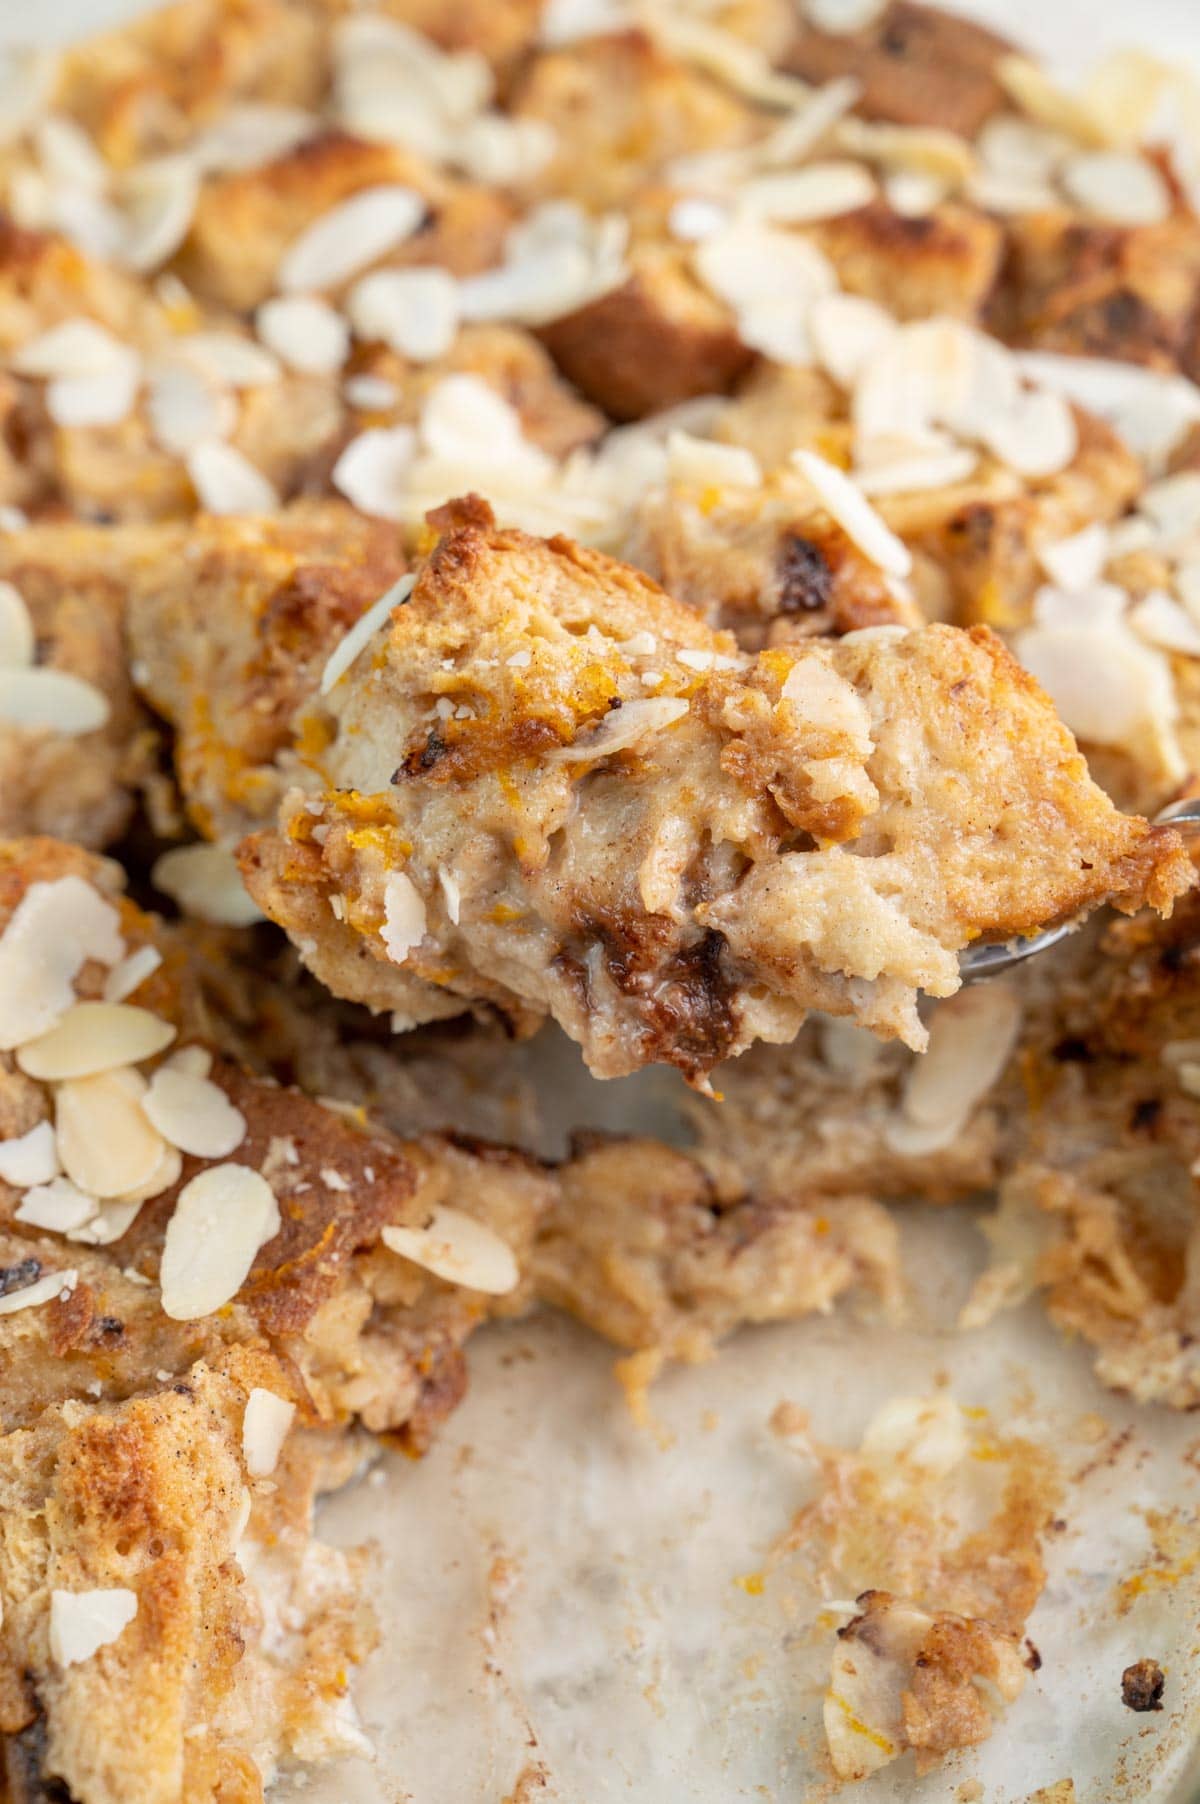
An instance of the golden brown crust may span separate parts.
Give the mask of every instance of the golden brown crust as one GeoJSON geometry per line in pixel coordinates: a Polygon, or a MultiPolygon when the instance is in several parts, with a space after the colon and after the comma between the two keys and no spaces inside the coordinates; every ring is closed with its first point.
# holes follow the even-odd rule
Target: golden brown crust
{"type": "Polygon", "coordinates": [[[58,69],[54,99],[56,108],[80,120],[109,160],[121,168],[179,145],[224,107],[244,100],[307,107],[319,100],[324,79],[321,31],[318,10],[280,0],[180,0],[66,52],[58,69]]]}
{"type": "Polygon", "coordinates": [[[243,312],[253,308],[272,293],[277,268],[288,246],[316,219],[358,191],[384,183],[414,188],[427,202],[428,216],[414,236],[398,246],[387,262],[399,266],[435,264],[463,277],[487,267],[498,259],[505,234],[514,217],[510,207],[494,190],[448,177],[397,146],[368,141],[333,128],[305,141],[267,166],[210,180],[201,194],[189,236],[178,258],[179,272],[199,296],[243,312]]]}
{"type": "Polygon", "coordinates": [[[856,32],[828,34],[806,22],[785,54],[784,66],[805,79],[819,84],[848,74],[863,86],[856,106],[865,116],[903,124],[934,126],[972,139],[989,117],[1006,106],[1005,94],[994,73],[997,62],[1014,48],[1009,41],[970,19],[910,0],[892,0],[870,24],[856,32]]]}
{"type": "Polygon", "coordinates": [[[997,328],[1016,342],[1049,351],[1122,360],[1195,376],[1200,369],[1200,227],[1191,214],[1177,213],[1160,224],[1131,227],[1082,220],[1066,211],[1021,216],[1010,222],[1008,261],[994,311],[997,328]]]}
{"type": "Polygon", "coordinates": [[[149,780],[154,767],[156,739],[150,720],[138,704],[129,675],[124,638],[124,591],[118,574],[95,557],[96,544],[86,529],[63,527],[47,540],[34,531],[0,534],[0,579],[14,585],[30,613],[36,638],[37,667],[67,672],[91,685],[108,703],[109,720],[96,731],[72,737],[52,730],[0,725],[0,837],[49,834],[96,849],[115,841],[129,821],[137,788],[149,780]]]}
{"type": "Polygon", "coordinates": [[[674,159],[716,148],[732,149],[762,134],[765,117],[707,75],[670,55],[646,33],[636,28],[536,56],[517,82],[511,104],[515,116],[547,123],[557,136],[559,152],[530,184],[535,197],[569,195],[591,211],[622,207],[674,159]]]}
{"type": "Polygon", "coordinates": [[[637,255],[631,277],[620,287],[540,329],[539,335],[562,371],[592,401],[617,421],[638,419],[703,394],[727,392],[754,361],[756,355],[742,344],[729,311],[700,286],[688,269],[683,254],[670,246],[637,255]]]}

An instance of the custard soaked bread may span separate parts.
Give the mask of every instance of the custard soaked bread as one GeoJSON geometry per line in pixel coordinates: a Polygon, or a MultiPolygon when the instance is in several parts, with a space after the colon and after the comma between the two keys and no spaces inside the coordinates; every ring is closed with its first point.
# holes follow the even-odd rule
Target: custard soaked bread
{"type": "Polygon", "coordinates": [[[988,632],[930,628],[807,642],[748,657],[637,573],[569,543],[495,530],[485,509],[458,507],[406,603],[326,695],[327,747],[312,757],[315,782],[292,796],[279,829],[249,841],[242,859],[251,890],[332,990],[416,1021],[481,1002],[518,1016],[555,1015],[602,1076],[665,1060],[696,1079],[758,1038],[791,1039],[810,1007],[845,1015],[921,1046],[917,991],[947,996],[958,987],[957,951],[981,936],[1008,938],[1112,899],[1125,908],[1168,907],[1192,876],[1177,835],[1119,815],[1096,788],[1045,698],[988,632]]]}

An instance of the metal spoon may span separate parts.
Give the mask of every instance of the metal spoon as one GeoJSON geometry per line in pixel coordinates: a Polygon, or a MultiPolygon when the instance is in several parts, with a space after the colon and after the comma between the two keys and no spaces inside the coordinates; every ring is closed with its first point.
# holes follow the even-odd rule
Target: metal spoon
{"type": "MultiPolygon", "coordinates": [[[[1059,943],[1076,929],[1078,923],[1067,923],[1028,937],[1017,937],[1007,942],[978,944],[967,949],[960,957],[960,968],[964,983],[973,982],[999,974],[1059,943]]],[[[1200,828],[1200,798],[1192,798],[1167,806],[1155,817],[1154,824],[1200,828]]]]}

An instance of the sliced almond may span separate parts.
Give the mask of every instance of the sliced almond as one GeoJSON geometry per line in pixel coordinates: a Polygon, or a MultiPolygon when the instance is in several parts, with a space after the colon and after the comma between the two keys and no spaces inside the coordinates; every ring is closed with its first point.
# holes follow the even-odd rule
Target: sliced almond
{"type": "Polygon", "coordinates": [[[69,1295],[74,1289],[78,1281],[77,1270],[69,1269],[44,1273],[30,1284],[19,1289],[0,1294],[0,1315],[12,1314],[26,1308],[40,1306],[64,1294],[69,1295]]]}
{"type": "Polygon", "coordinates": [[[118,253],[120,261],[131,270],[145,274],[160,267],[178,250],[190,230],[199,193],[199,172],[189,157],[165,156],[140,165],[129,171],[122,179],[120,197],[127,227],[118,253]]]}
{"type": "Polygon", "coordinates": [[[1109,151],[1074,157],[1063,166],[1060,179],[1067,193],[1075,202],[1103,219],[1127,226],[1149,225],[1161,222],[1171,215],[1172,205],[1170,192],[1161,173],[1148,159],[1132,153],[1109,151]]]}
{"type": "Polygon", "coordinates": [[[213,380],[235,389],[260,387],[277,382],[281,374],[280,363],[269,349],[233,332],[209,330],[189,334],[177,341],[176,348],[179,354],[196,364],[213,380]]]}
{"type": "Polygon", "coordinates": [[[868,558],[886,573],[902,579],[910,573],[912,565],[911,555],[901,540],[889,529],[852,480],[834,466],[810,451],[799,450],[793,453],[792,461],[814,488],[824,508],[868,558]]]}
{"type": "Polygon", "coordinates": [[[60,1167],[53,1124],[44,1120],[20,1136],[0,1142],[0,1181],[19,1189],[48,1183],[60,1173],[60,1167]]]}
{"type": "Polygon", "coordinates": [[[1162,590],[1155,590],[1142,597],[1130,610],[1129,621],[1135,631],[1148,642],[1166,651],[1190,657],[1200,657],[1200,627],[1180,604],[1162,590]]]}
{"type": "Polygon", "coordinates": [[[236,427],[237,403],[232,395],[211,380],[204,371],[177,356],[153,366],[148,384],[145,405],[148,420],[157,444],[174,454],[185,455],[208,442],[222,438],[236,427]]]}
{"type": "Polygon", "coordinates": [[[175,1028],[149,1011],[127,1004],[89,1001],[76,1004],[47,1034],[25,1043],[17,1052],[17,1064],[28,1075],[44,1082],[84,1077],[126,1065],[135,1065],[163,1050],[175,1037],[175,1028]]]}
{"type": "Polygon", "coordinates": [[[813,162],[798,169],[769,172],[752,178],[739,189],[738,203],[743,215],[771,220],[780,223],[796,224],[836,217],[869,205],[877,193],[877,185],[870,171],[863,164],[849,161],[813,162]]]}
{"type": "Polygon", "coordinates": [[[73,875],[30,885],[0,937],[0,1050],[11,1049],[49,1030],[74,1003],[73,981],[85,962],[91,958],[111,967],[125,954],[118,913],[87,881],[73,875]]]}
{"type": "Polygon", "coordinates": [[[234,446],[216,439],[195,446],[187,458],[188,473],[202,507],[213,514],[250,514],[275,512],[279,505],[279,498],[271,482],[234,446]]]}
{"type": "Polygon", "coordinates": [[[22,344],[10,355],[10,366],[19,374],[52,379],[101,375],[121,365],[129,349],[109,331],[90,319],[78,317],[63,321],[22,344]]]}
{"type": "Polygon", "coordinates": [[[97,1215],[100,1206],[97,1199],[82,1191],[66,1177],[56,1176],[48,1181],[26,1191],[15,1211],[15,1220],[52,1232],[66,1233],[81,1227],[97,1215]]]}
{"type": "Polygon", "coordinates": [[[163,1155],[163,1139],[148,1122],[139,1104],[146,1085],[136,1072],[124,1069],[64,1081],[55,1092],[56,1122],[59,1154],[65,1173],[82,1191],[102,1199],[121,1197],[151,1179],[163,1155]]]}
{"type": "Polygon", "coordinates": [[[95,686],[70,672],[43,667],[27,668],[0,668],[0,723],[24,729],[54,732],[64,737],[79,737],[98,730],[106,724],[111,713],[109,701],[95,686]]]}
{"type": "Polygon", "coordinates": [[[673,430],[667,440],[668,474],[671,481],[706,487],[758,488],[762,482],[762,471],[753,453],[743,447],[695,437],[683,431],[673,430]]]}
{"type": "Polygon", "coordinates": [[[254,1387],[249,1393],[243,1417],[242,1445],[247,1471],[252,1477],[266,1477],[276,1470],[279,1457],[296,1412],[293,1403],[262,1387],[254,1387]]]}
{"type": "Polygon", "coordinates": [[[162,956],[155,946],[147,944],[138,948],[111,970],[106,978],[103,993],[103,1001],[111,1003],[120,1003],[135,993],[141,986],[162,964],[162,956]]]}
{"type": "Polygon", "coordinates": [[[241,1164],[226,1163],[206,1168],[183,1187],[167,1227],[160,1269],[161,1307],[172,1320],[196,1320],[215,1312],[233,1299],[245,1281],[257,1254],[278,1232],[280,1221],[278,1204],[269,1184],[259,1173],[241,1164]]]}
{"type": "Polygon", "coordinates": [[[76,1591],[53,1588],[50,1595],[49,1642],[51,1658],[61,1670],[94,1657],[99,1649],[114,1642],[138,1613],[137,1594],[123,1586],[76,1591]]]}
{"type": "Polygon", "coordinates": [[[390,428],[370,428],[351,440],[339,457],[332,472],[331,483],[361,511],[388,519],[399,519],[403,515],[416,445],[416,434],[409,425],[390,428]]]}
{"type": "Polygon", "coordinates": [[[163,1065],[154,1073],[142,1105],[147,1118],[169,1144],[188,1154],[208,1159],[223,1159],[240,1145],[246,1134],[246,1119],[220,1087],[208,1078],[163,1065]]]}
{"type": "Polygon", "coordinates": [[[550,755],[556,760],[566,762],[594,761],[633,748],[682,719],[689,711],[689,703],[681,697],[650,697],[625,702],[620,708],[613,709],[592,729],[582,733],[570,744],[558,748],[550,755]]]}
{"type": "Polygon", "coordinates": [[[408,575],[401,578],[370,607],[350,629],[331,654],[324,667],[319,692],[325,695],[331,691],[375,635],[389,621],[394,610],[407,599],[415,585],[416,576],[408,575]]]}
{"type": "Polygon", "coordinates": [[[410,951],[419,946],[427,931],[427,916],[424,900],[409,877],[402,872],[393,872],[388,876],[384,888],[384,922],[381,928],[381,937],[390,959],[397,964],[402,964],[410,951]]]}
{"type": "Polygon", "coordinates": [[[362,339],[382,341],[406,359],[423,364],[444,356],[453,344],[459,324],[458,284],[448,272],[439,268],[416,268],[405,270],[379,270],[361,278],[349,295],[346,309],[355,333],[362,339]]]}
{"type": "Polygon", "coordinates": [[[492,1229],[468,1214],[446,1205],[433,1206],[427,1224],[421,1227],[385,1226],[380,1233],[385,1246],[447,1282],[485,1293],[498,1295],[510,1293],[520,1282],[520,1271],[511,1248],[492,1229]]]}
{"type": "Polygon", "coordinates": [[[66,428],[80,428],[118,424],[128,417],[134,405],[141,379],[141,365],[136,353],[125,352],[119,362],[96,374],[53,379],[47,386],[45,400],[47,414],[54,424],[66,428]]]}
{"type": "Polygon", "coordinates": [[[173,849],[161,855],[152,867],[151,878],[155,886],[174,901],[184,913],[215,925],[246,926],[264,918],[245,888],[235,857],[228,849],[216,845],[196,844],[173,849]]]}
{"type": "Polygon", "coordinates": [[[966,987],[935,1008],[930,1025],[929,1048],[910,1065],[901,1100],[900,1118],[889,1125],[886,1138],[899,1151],[913,1154],[929,1152],[950,1144],[958,1136],[973,1110],[1001,1075],[1016,1043],[1023,1014],[1016,988],[998,979],[990,983],[966,987]]]}
{"type": "Polygon", "coordinates": [[[1053,584],[1068,592],[1087,589],[1100,578],[1108,557],[1109,535],[1107,526],[1101,522],[1095,522],[1067,538],[1040,547],[1037,552],[1038,560],[1053,584]]]}
{"type": "Polygon", "coordinates": [[[256,328],[261,341],[292,369],[309,374],[330,374],[342,367],[349,352],[350,332],[346,319],[326,302],[312,295],[296,295],[269,300],[260,307],[256,316],[256,328]]]}
{"type": "Polygon", "coordinates": [[[852,388],[866,364],[894,334],[897,322],[874,302],[858,296],[838,293],[823,296],[813,303],[807,322],[817,359],[842,388],[852,388]]]}
{"type": "Polygon", "coordinates": [[[285,294],[336,287],[402,243],[417,229],[426,213],[426,199],[413,189],[393,184],[364,188],[320,217],[295,240],[281,260],[276,284],[285,294]]]}
{"type": "Polygon", "coordinates": [[[0,581],[0,668],[26,668],[33,664],[36,647],[36,637],[32,617],[23,596],[11,582],[0,581]]]}

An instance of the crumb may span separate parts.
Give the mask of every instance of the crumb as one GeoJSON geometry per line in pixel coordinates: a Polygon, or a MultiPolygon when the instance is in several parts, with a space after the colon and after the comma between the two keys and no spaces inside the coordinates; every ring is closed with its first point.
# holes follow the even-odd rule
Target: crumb
{"type": "Polygon", "coordinates": [[[769,1426],[772,1432],[781,1437],[801,1436],[807,1432],[810,1421],[809,1413],[790,1401],[784,1399],[776,1407],[769,1419],[769,1426]]]}
{"type": "Polygon", "coordinates": [[[1121,1683],[1122,1700],[1125,1706],[1138,1713],[1161,1711],[1163,1694],[1165,1687],[1165,1674],[1156,1660],[1144,1658],[1129,1665],[1122,1674],[1121,1683]]]}

